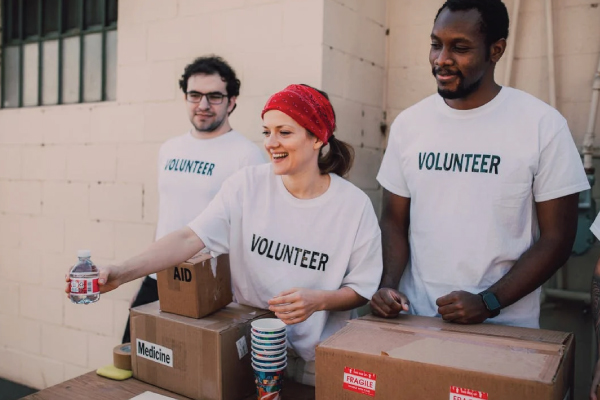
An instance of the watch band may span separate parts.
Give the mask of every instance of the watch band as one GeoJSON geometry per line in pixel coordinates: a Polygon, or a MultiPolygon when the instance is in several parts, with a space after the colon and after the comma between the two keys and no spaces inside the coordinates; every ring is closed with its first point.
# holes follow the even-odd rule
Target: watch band
{"type": "Polygon", "coordinates": [[[491,314],[490,318],[493,318],[499,315],[502,308],[496,296],[492,293],[486,290],[479,293],[486,308],[491,314]]]}

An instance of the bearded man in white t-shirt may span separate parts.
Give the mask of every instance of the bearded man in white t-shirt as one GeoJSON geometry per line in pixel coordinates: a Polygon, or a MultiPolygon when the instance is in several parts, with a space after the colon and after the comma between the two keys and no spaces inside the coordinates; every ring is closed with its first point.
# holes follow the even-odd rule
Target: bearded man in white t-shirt
{"type": "Polygon", "coordinates": [[[430,316],[441,316],[444,320],[464,324],[485,322],[539,328],[540,287],[569,257],[576,231],[578,192],[590,188],[579,156],[564,118],[554,108],[523,92],[496,84],[494,77],[495,67],[505,51],[508,34],[508,12],[500,0],[447,0],[436,15],[431,37],[430,62],[439,92],[402,112],[392,125],[387,149],[377,179],[384,188],[381,222],[384,269],[381,284],[371,303],[374,313],[386,317],[396,317],[401,311],[430,316]]]}
{"type": "MultiPolygon", "coordinates": [[[[235,108],[241,84],[234,71],[222,58],[215,56],[199,57],[186,67],[179,83],[182,90],[184,103],[192,126],[190,130],[165,142],[159,150],[158,165],[159,212],[156,233],[156,240],[185,226],[201,213],[217,193],[226,179],[241,168],[250,165],[257,165],[267,162],[259,147],[231,128],[228,118],[235,108]]],[[[132,306],[134,307],[158,300],[156,275],[153,274],[145,278],[132,306]]],[[[124,343],[130,341],[129,320],[122,339],[124,343]]]]}

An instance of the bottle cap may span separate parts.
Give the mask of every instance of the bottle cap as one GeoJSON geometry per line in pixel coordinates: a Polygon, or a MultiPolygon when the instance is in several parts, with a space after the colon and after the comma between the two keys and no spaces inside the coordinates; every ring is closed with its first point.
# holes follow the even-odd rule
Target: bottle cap
{"type": "Polygon", "coordinates": [[[89,250],[78,250],[77,255],[80,258],[84,258],[88,257],[88,259],[91,255],[91,251],[89,250]]]}

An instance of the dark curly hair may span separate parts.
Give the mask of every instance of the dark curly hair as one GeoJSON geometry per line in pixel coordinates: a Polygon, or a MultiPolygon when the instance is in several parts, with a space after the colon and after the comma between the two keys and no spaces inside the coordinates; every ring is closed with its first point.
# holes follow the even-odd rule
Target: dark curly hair
{"type": "Polygon", "coordinates": [[[184,72],[179,81],[179,85],[183,92],[187,92],[188,79],[193,75],[198,74],[205,74],[210,75],[218,73],[226,84],[226,89],[228,97],[238,96],[239,94],[241,83],[232,67],[224,60],[220,57],[215,55],[210,55],[197,58],[190,64],[185,67],[184,72]]]}
{"type": "Polygon", "coordinates": [[[438,11],[434,21],[436,21],[443,10],[447,8],[451,11],[467,11],[473,9],[479,11],[481,17],[480,32],[484,35],[486,44],[488,48],[494,43],[499,40],[508,38],[509,30],[509,16],[505,4],[500,0],[447,0],[438,11]]]}

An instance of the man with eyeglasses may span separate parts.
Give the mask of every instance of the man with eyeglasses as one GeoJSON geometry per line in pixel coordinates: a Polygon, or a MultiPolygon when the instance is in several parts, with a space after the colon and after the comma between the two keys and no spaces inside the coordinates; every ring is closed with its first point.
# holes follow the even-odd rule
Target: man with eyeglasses
{"type": "MultiPolygon", "coordinates": [[[[192,127],[184,134],[170,139],[161,146],[158,159],[159,212],[155,238],[156,240],[186,225],[202,212],[219,190],[223,181],[242,167],[264,163],[266,160],[259,147],[231,128],[228,118],[236,107],[236,99],[239,94],[240,82],[234,71],[222,58],[215,56],[199,57],[186,67],[179,83],[192,127]]],[[[154,274],[145,278],[131,307],[135,307],[158,300],[156,277],[154,274]]],[[[122,339],[124,343],[130,341],[129,319],[122,339]]]]}

